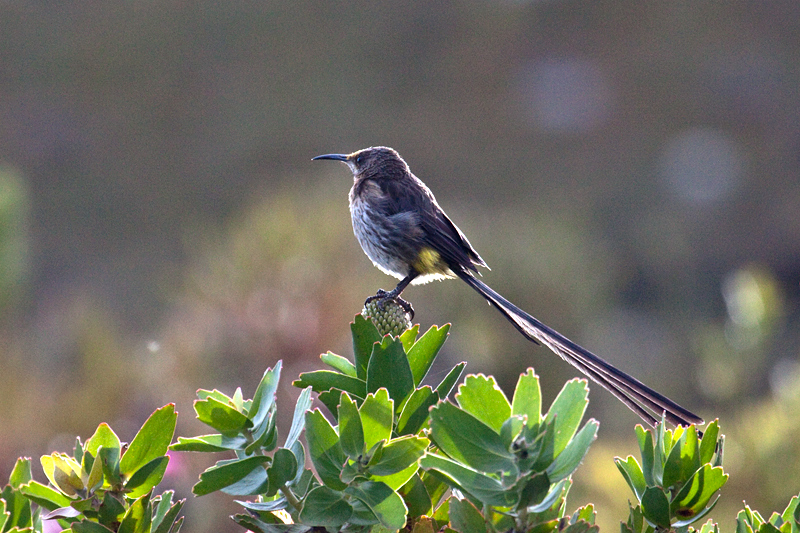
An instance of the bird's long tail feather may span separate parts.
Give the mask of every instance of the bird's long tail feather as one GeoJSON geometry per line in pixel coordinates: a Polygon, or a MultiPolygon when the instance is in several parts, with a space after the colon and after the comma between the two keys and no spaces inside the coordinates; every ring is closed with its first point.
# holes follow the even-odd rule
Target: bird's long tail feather
{"type": "Polygon", "coordinates": [[[592,380],[606,389],[652,426],[661,421],[662,413],[667,421],[674,425],[703,424],[701,418],[645,385],[641,382],[568,339],[510,302],[468,271],[458,269],[455,273],[499,310],[523,336],[534,342],[543,344],[576,368],[592,380]]]}

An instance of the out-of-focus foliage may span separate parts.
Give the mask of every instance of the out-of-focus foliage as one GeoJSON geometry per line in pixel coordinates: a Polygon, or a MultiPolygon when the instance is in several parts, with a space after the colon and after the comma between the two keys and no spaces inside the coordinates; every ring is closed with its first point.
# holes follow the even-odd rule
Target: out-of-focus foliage
{"type": "MultiPolygon", "coordinates": [[[[62,3],[6,2],[0,6],[0,410],[0,479],[6,479],[15,457],[64,449],[65,435],[86,434],[107,419],[127,441],[151,411],[170,401],[187,411],[197,388],[232,390],[257,370],[283,359],[291,376],[310,369],[318,352],[349,350],[349,338],[336,327],[361,309],[365,297],[395,283],[371,266],[352,237],[347,206],[348,171],[311,163],[314,155],[384,143],[398,149],[491,266],[485,281],[535,316],[660,390],[663,376],[678,376],[664,393],[708,416],[719,417],[726,430],[726,461],[731,480],[712,517],[733,516],[745,500],[756,509],[779,510],[794,493],[781,483],[787,470],[800,471],[800,312],[800,179],[797,89],[800,84],[800,6],[795,2],[531,2],[501,1],[476,3],[224,4],[205,2],[62,3]],[[748,483],[757,472],[766,482],[748,483]]],[[[506,391],[531,363],[548,379],[542,394],[551,399],[573,370],[543,349],[528,344],[467,288],[453,281],[405,291],[422,324],[453,322],[464,329],[440,356],[448,365],[470,353],[470,372],[491,372],[506,391]]],[[[588,414],[603,421],[603,430],[586,458],[587,475],[570,489],[576,501],[593,501],[607,511],[596,518],[601,529],[614,528],[628,508],[615,506],[614,491],[627,490],[605,458],[634,451],[629,429],[637,420],[608,395],[599,393],[588,414]]],[[[192,531],[223,528],[190,499],[186,505],[192,531]]],[[[200,465],[187,460],[168,472],[186,495],[200,465]]],[[[196,434],[200,427],[187,419],[181,434],[196,434]]]]}

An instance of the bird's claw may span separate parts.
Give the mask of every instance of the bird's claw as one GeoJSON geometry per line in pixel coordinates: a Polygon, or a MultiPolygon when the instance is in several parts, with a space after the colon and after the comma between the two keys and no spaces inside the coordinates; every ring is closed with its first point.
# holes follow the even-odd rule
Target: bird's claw
{"type": "Polygon", "coordinates": [[[380,288],[375,295],[370,297],[365,300],[365,305],[373,301],[378,300],[377,304],[380,310],[383,310],[385,302],[392,300],[396,302],[404,311],[410,315],[410,320],[414,320],[415,312],[411,304],[398,296],[391,291],[388,292],[380,288]]]}

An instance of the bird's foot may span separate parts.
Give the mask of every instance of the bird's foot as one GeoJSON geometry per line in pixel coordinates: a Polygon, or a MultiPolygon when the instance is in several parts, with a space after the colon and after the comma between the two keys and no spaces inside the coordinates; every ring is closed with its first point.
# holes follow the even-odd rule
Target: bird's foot
{"type": "Polygon", "coordinates": [[[392,300],[396,302],[404,311],[410,315],[410,320],[413,320],[415,313],[413,307],[410,303],[399,297],[396,291],[386,291],[380,288],[375,295],[370,297],[365,300],[365,305],[373,301],[378,300],[378,306],[382,311],[386,301],[392,300]]]}

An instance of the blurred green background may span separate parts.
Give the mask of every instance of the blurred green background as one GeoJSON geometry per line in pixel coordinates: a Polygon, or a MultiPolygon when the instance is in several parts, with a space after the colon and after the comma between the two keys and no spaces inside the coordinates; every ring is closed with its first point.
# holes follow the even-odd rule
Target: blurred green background
{"type": "MultiPolygon", "coordinates": [[[[382,144],[398,149],[492,268],[483,280],[548,324],[710,420],[719,417],[727,439],[726,466],[732,477],[713,516],[729,529],[743,499],[764,513],[782,509],[800,487],[800,115],[800,6],[795,0],[723,2],[548,1],[394,2],[22,2],[0,3],[0,479],[6,479],[16,457],[70,449],[75,434],[88,437],[103,420],[129,440],[153,408],[176,402],[181,435],[200,434],[190,406],[197,388],[242,389],[249,398],[264,368],[284,359],[283,415],[288,418],[296,393],[287,385],[299,372],[319,367],[318,354],[328,350],[350,356],[349,323],[366,296],[396,283],[371,266],[353,238],[346,201],[352,176],[343,165],[310,161],[312,156],[382,144]]],[[[468,371],[495,374],[508,392],[526,367],[535,366],[550,400],[575,371],[543,348],[532,346],[464,284],[453,280],[406,290],[422,325],[454,323],[445,353],[448,363],[469,360],[468,371]]],[[[601,421],[600,437],[578,473],[569,511],[588,501],[598,504],[600,526],[614,530],[627,513],[628,490],[611,459],[637,450],[632,427],[639,419],[599,387],[592,387],[590,414],[601,421]]],[[[237,508],[222,496],[191,500],[190,489],[207,458],[176,455],[165,483],[187,498],[187,528],[196,532],[238,529],[226,516],[237,508]]]]}

